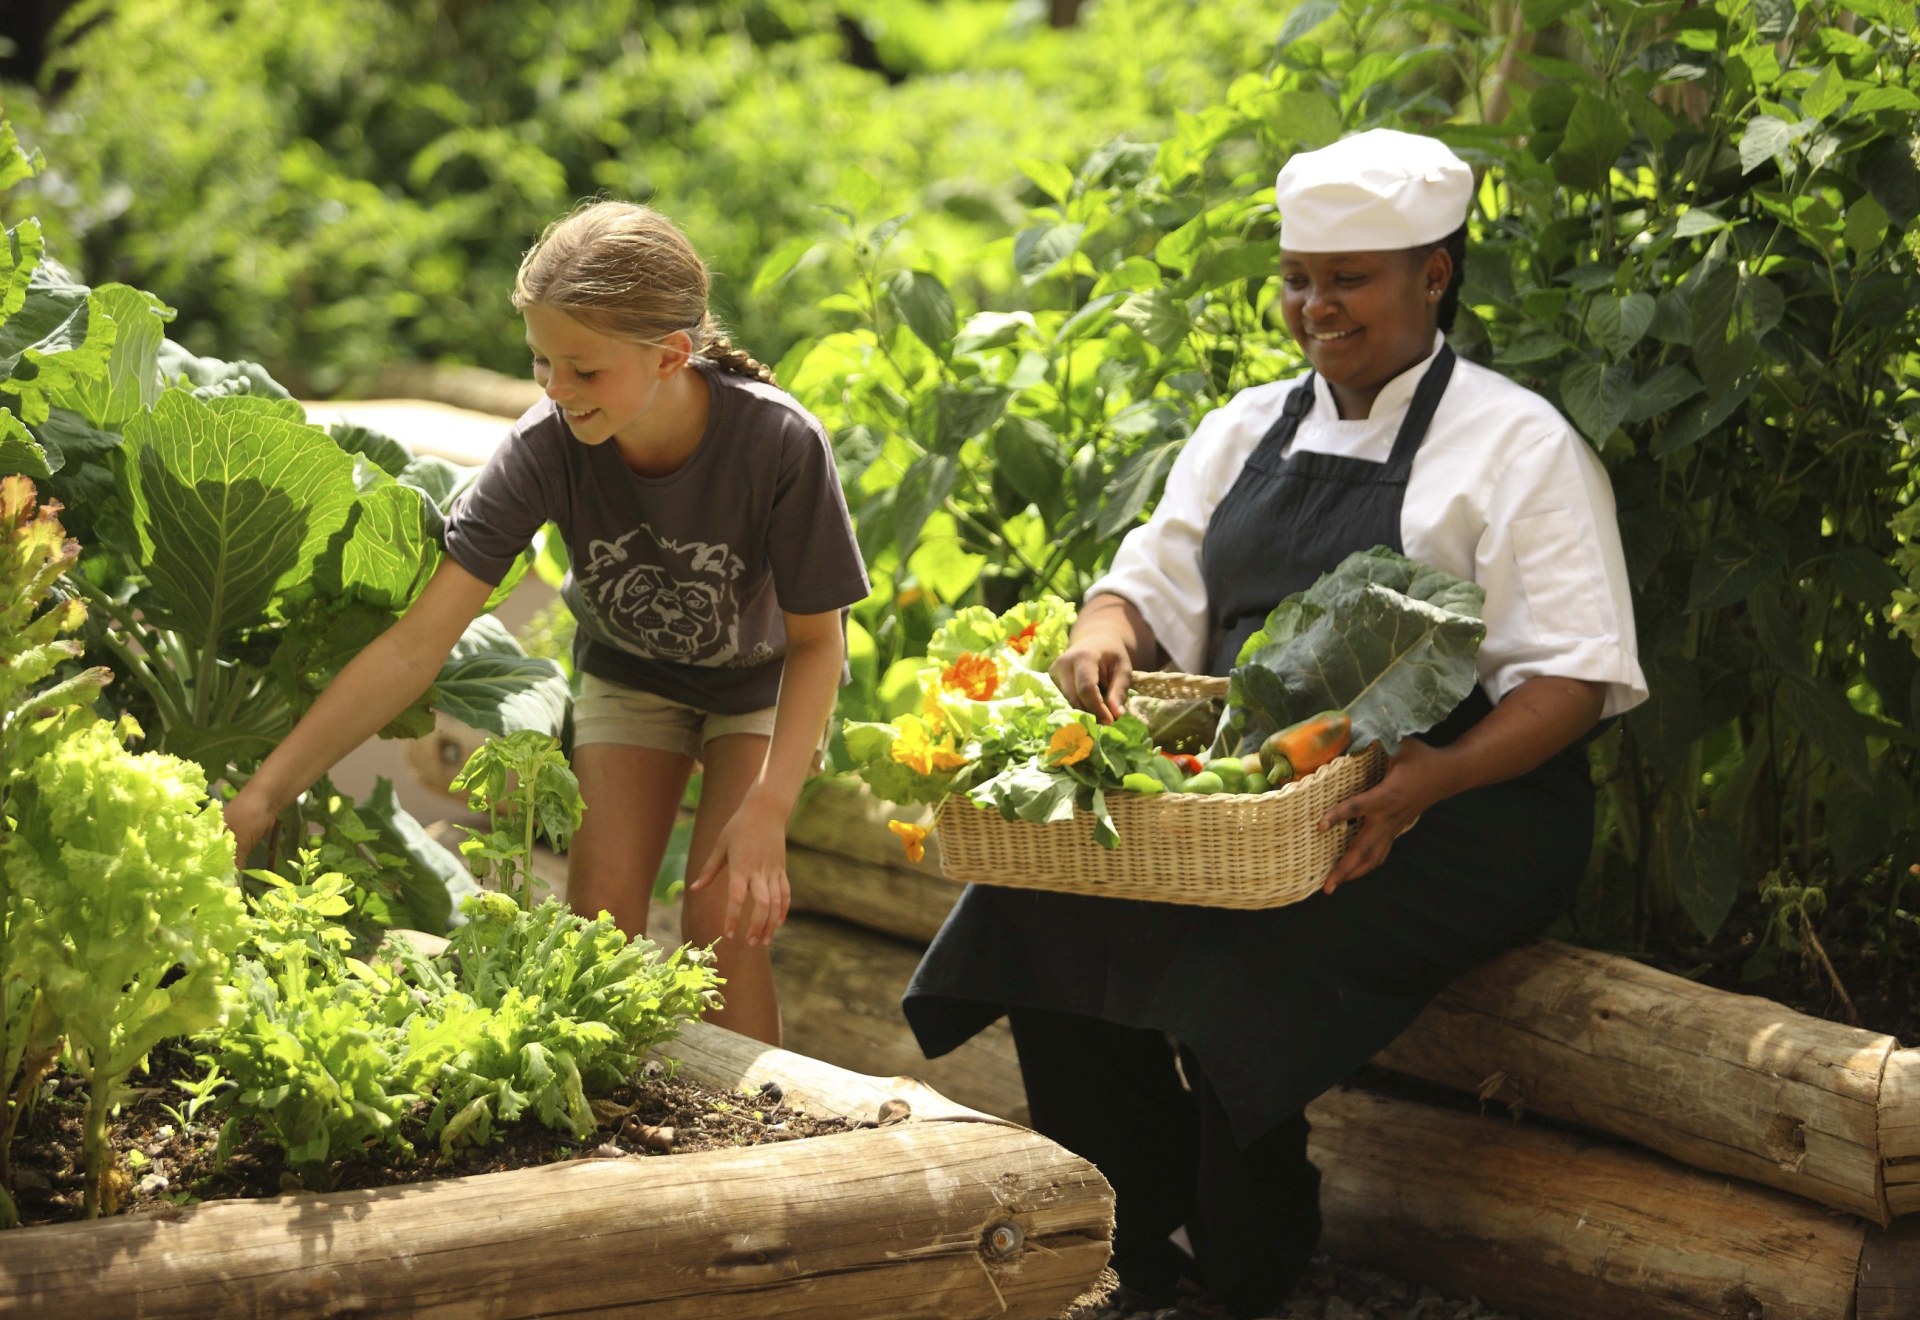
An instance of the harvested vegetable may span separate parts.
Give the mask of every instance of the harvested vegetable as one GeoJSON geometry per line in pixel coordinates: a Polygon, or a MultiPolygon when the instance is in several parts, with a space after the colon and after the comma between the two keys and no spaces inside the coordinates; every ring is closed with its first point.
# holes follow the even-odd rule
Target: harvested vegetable
{"type": "Polygon", "coordinates": [[[1283,758],[1290,766],[1294,775],[1304,776],[1331,762],[1347,750],[1351,742],[1352,720],[1344,710],[1326,710],[1271,734],[1261,748],[1263,761],[1277,765],[1283,758]]]}

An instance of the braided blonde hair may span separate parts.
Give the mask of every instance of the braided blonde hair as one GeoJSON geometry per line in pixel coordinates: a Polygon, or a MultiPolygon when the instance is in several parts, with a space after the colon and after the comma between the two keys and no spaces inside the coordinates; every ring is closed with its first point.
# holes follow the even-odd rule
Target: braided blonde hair
{"type": "Polygon", "coordinates": [[[548,226],[519,265],[512,301],[518,311],[536,303],[562,311],[598,333],[625,340],[652,344],[679,330],[689,334],[694,352],[730,373],[773,384],[772,370],[735,346],[709,310],[709,271],[683,234],[665,216],[643,205],[614,201],[587,202],[548,226]]]}

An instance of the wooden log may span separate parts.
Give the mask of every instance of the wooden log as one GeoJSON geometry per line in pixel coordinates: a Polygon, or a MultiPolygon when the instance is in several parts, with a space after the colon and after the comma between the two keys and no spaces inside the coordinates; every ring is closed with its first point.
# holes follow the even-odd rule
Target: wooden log
{"type": "MultiPolygon", "coordinates": [[[[1720,1320],[1726,1317],[1763,1317],[1767,1320],[1844,1320],[1855,1315],[1868,1225],[1781,1193],[1704,1174],[1619,1144],[1357,1091],[1339,1091],[1310,1106],[1313,1155],[1325,1173],[1326,1246],[1335,1254],[1543,1320],[1720,1320]]],[[[1909,1272],[1902,1282],[1884,1274],[1876,1302],[1903,1307],[1877,1315],[1920,1315],[1920,1291],[1909,1272]]]]}
{"type": "Polygon", "coordinates": [[[1634,1141],[1693,1167],[1733,1175],[1887,1223],[1888,1207],[1882,1195],[1881,1086],[1894,1038],[1802,1015],[1769,1000],[1712,989],[1615,956],[1541,940],[1505,955],[1455,982],[1377,1061],[1391,1068],[1480,1095],[1521,1111],[1545,1114],[1634,1141]]]}
{"type": "Polygon", "coordinates": [[[567,1312],[700,1320],[719,1314],[794,1317],[1054,1317],[1092,1284],[1109,1255],[1112,1192],[1090,1165],[1028,1131],[968,1110],[913,1084],[851,1076],[698,1024],[668,1050],[690,1075],[723,1087],[779,1080],[790,1098],[817,1111],[876,1117],[880,1100],[909,1096],[913,1114],[897,1124],[782,1144],[659,1158],[591,1160],[392,1188],[246,1202],[214,1202],[172,1213],[26,1230],[0,1236],[0,1313],[75,1317],[333,1316],[502,1317],[567,1312]]]}
{"type": "Polygon", "coordinates": [[[543,390],[529,378],[504,374],[471,365],[398,362],[382,367],[368,393],[383,398],[400,398],[431,401],[512,420],[541,399],[543,390]]]}
{"type": "Polygon", "coordinates": [[[1863,1253],[1856,1302],[1855,1320],[1912,1320],[1920,1306],[1920,1220],[1897,1221],[1891,1228],[1870,1230],[1863,1253]]]}
{"type": "Polygon", "coordinates": [[[1890,1212],[1895,1215],[1920,1213],[1920,1049],[1910,1048],[1891,1052],[1879,1095],[1879,1131],[1885,1192],[1890,1212]]]}

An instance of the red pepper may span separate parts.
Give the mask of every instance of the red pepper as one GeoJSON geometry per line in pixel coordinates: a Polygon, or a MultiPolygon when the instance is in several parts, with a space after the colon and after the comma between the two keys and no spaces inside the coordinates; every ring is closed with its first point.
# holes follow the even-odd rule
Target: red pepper
{"type": "Polygon", "coordinates": [[[1185,774],[1190,776],[1199,773],[1204,769],[1204,765],[1196,755],[1179,753],[1158,749],[1160,755],[1169,759],[1185,774]]]}

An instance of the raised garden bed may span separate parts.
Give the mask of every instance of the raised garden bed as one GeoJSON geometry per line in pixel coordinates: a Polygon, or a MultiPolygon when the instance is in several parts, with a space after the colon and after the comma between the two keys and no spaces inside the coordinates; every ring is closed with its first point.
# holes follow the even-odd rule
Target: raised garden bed
{"type": "Polygon", "coordinates": [[[259,1315],[499,1316],[610,1313],[689,1318],[729,1314],[802,1317],[1056,1316],[1094,1283],[1109,1254],[1113,1194],[1089,1164],[1017,1125],[961,1106],[910,1080],[870,1078],[695,1023],[668,1049],[686,1075],[730,1093],[777,1083],[790,1106],[850,1120],[857,1130],[798,1141],[652,1159],[592,1159],[390,1188],[209,1203],[168,1212],[25,1229],[0,1236],[0,1312],[81,1317],[259,1315]]]}

